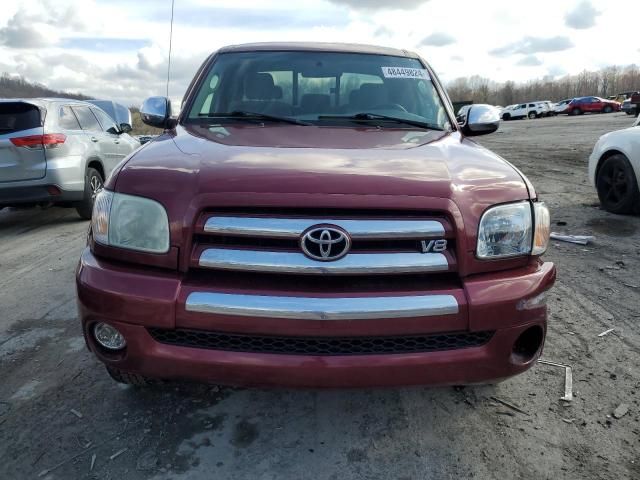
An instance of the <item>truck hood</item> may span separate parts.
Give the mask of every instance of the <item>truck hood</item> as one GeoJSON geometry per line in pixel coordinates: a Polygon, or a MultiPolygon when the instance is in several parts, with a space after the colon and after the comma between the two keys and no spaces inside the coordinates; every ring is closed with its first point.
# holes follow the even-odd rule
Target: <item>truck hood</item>
{"type": "Polygon", "coordinates": [[[166,205],[180,196],[190,200],[200,195],[232,193],[313,194],[415,196],[452,199],[455,203],[464,202],[487,204],[530,198],[527,185],[519,172],[505,160],[456,132],[422,131],[399,129],[316,127],[288,125],[267,126],[245,125],[220,127],[178,126],[175,132],[166,133],[134,154],[109,181],[106,187],[127,193],[154,198],[166,205]]]}

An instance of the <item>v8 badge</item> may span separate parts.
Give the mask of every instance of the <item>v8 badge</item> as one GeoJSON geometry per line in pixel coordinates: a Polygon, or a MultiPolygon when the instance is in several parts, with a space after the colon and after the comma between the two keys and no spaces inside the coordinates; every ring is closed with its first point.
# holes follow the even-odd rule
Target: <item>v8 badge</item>
{"type": "Polygon", "coordinates": [[[421,247],[422,253],[437,253],[444,252],[447,247],[447,239],[439,239],[437,240],[429,240],[431,241],[423,240],[421,242],[421,247]]]}

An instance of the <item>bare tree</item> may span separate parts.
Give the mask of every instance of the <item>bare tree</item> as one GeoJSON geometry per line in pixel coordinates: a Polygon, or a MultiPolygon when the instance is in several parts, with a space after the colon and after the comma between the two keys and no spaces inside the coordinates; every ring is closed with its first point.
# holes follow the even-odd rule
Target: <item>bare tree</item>
{"type": "Polygon", "coordinates": [[[488,103],[496,105],[508,105],[513,103],[540,100],[547,100],[558,101],[563,99],[581,96],[598,95],[604,97],[624,92],[640,90],[640,70],[636,64],[625,66],[610,66],[594,72],[586,70],[574,75],[567,75],[560,78],[554,78],[549,76],[517,84],[512,81],[498,83],[486,78],[475,75],[470,77],[464,77],[458,78],[449,83],[447,87],[450,96],[453,101],[473,101],[477,103],[488,103]]]}

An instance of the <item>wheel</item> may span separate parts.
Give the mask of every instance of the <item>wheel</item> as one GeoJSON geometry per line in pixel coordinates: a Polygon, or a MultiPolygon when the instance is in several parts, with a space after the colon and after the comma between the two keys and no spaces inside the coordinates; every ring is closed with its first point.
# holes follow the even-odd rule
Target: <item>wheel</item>
{"type": "Polygon", "coordinates": [[[529,119],[533,119],[537,117],[537,116],[536,112],[532,112],[534,111],[528,113],[528,117],[529,119]]]}
{"type": "Polygon", "coordinates": [[[94,201],[97,194],[103,187],[104,183],[104,180],[100,172],[90,166],[86,173],[85,180],[84,197],[82,201],[76,205],[76,211],[81,218],[87,220],[91,219],[94,201]]]}
{"type": "Polygon", "coordinates": [[[603,110],[602,109],[602,113],[611,113],[613,109],[612,108],[611,106],[605,106],[603,110]]]}
{"type": "Polygon", "coordinates": [[[575,108],[571,110],[570,110],[569,114],[573,116],[579,115],[583,113],[582,112],[579,108],[575,108]]]}
{"type": "Polygon", "coordinates": [[[640,198],[637,181],[633,169],[626,156],[622,154],[615,154],[605,160],[600,167],[597,174],[596,183],[597,190],[600,201],[604,209],[612,213],[619,214],[628,214],[638,210],[639,206],[640,198]]]}
{"type": "Polygon", "coordinates": [[[505,121],[509,121],[511,119],[511,115],[509,113],[505,113],[504,115],[503,113],[502,119],[505,121]]]}
{"type": "Polygon", "coordinates": [[[140,387],[144,387],[149,386],[152,382],[149,378],[133,373],[125,372],[115,368],[107,366],[106,369],[111,378],[117,382],[125,384],[132,385],[140,387]]]}

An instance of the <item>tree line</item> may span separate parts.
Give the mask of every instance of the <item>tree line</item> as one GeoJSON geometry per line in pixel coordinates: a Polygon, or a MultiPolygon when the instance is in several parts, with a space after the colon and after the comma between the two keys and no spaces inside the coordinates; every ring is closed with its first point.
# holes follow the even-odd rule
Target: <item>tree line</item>
{"type": "Polygon", "coordinates": [[[67,98],[83,100],[92,98],[78,93],[71,93],[53,90],[46,87],[40,84],[32,83],[21,77],[13,76],[7,73],[3,73],[0,77],[0,98],[29,98],[48,97],[67,98]]]}
{"type": "Polygon", "coordinates": [[[578,74],[556,78],[549,76],[523,83],[508,81],[501,83],[480,76],[460,77],[448,83],[447,90],[453,102],[466,101],[505,106],[517,103],[541,100],[559,101],[563,99],[585,96],[593,96],[606,97],[620,93],[640,90],[640,70],[636,64],[625,66],[610,66],[597,71],[584,71],[578,74]]]}

